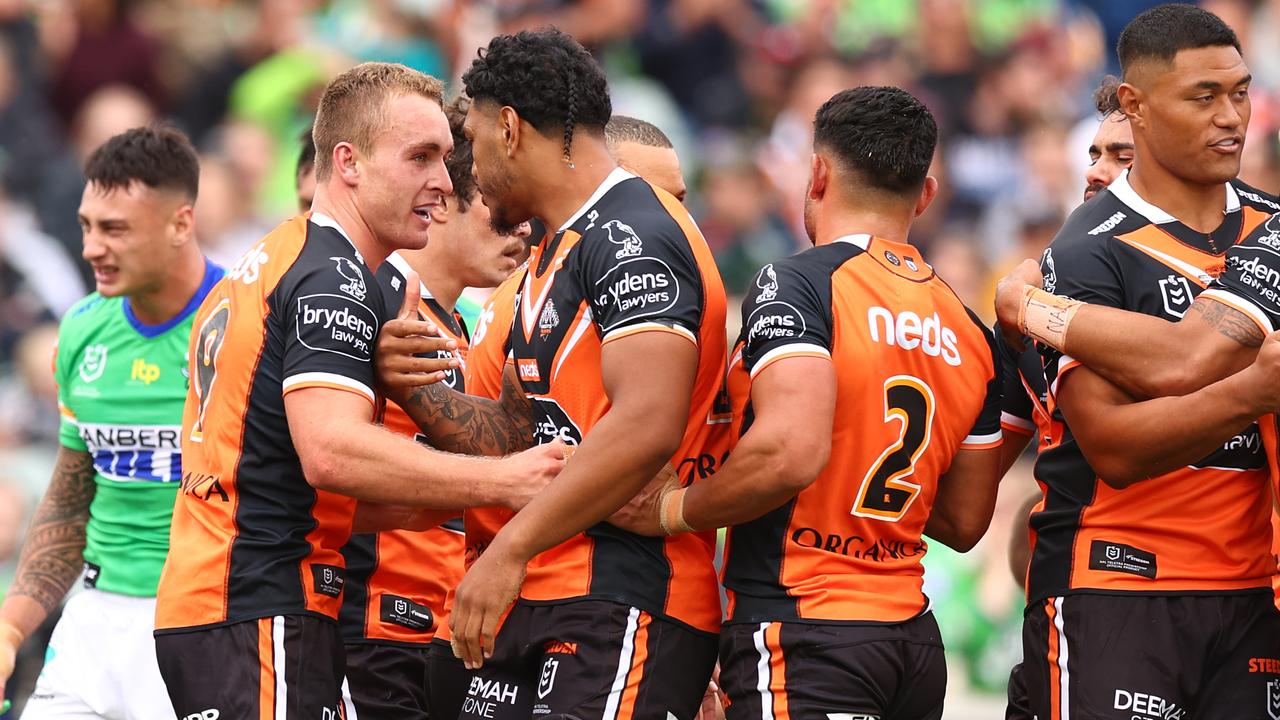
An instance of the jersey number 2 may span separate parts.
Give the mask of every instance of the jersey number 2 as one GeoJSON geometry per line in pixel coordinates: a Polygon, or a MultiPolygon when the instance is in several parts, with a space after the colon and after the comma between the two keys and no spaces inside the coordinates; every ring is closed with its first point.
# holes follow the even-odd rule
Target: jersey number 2
{"type": "Polygon", "coordinates": [[[902,519],[921,487],[904,479],[914,473],[916,462],[929,444],[935,408],[934,393],[922,379],[906,375],[899,375],[888,378],[884,383],[885,423],[896,421],[900,424],[897,439],[879,456],[862,481],[851,513],[856,516],[895,522],[902,519]]]}

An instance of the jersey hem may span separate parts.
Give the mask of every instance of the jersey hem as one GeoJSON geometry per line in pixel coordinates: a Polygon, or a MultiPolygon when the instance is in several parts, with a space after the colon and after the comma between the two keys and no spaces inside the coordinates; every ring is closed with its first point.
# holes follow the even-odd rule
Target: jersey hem
{"type": "Polygon", "coordinates": [[[1093,588],[1075,588],[1028,595],[1027,610],[1038,609],[1036,606],[1047,599],[1075,595],[1141,596],[1196,596],[1194,597],[1263,594],[1271,595],[1274,591],[1268,578],[1267,584],[1254,587],[1224,589],[1182,590],[1112,590],[1093,588]]]}
{"type": "Polygon", "coordinates": [[[318,618],[330,622],[336,626],[339,622],[334,618],[323,613],[308,610],[286,609],[274,609],[228,619],[221,621],[197,625],[176,627],[156,628],[152,631],[154,636],[183,634],[217,629],[248,622],[279,616],[308,616],[318,618]]]}
{"type": "Polygon", "coordinates": [[[563,605],[586,601],[603,601],[636,608],[654,617],[679,626],[688,631],[710,637],[718,637],[718,631],[711,631],[700,628],[664,612],[656,611],[630,601],[619,596],[602,594],[590,594],[573,597],[544,600],[531,600],[521,597],[515,602],[533,607],[563,605]]]}

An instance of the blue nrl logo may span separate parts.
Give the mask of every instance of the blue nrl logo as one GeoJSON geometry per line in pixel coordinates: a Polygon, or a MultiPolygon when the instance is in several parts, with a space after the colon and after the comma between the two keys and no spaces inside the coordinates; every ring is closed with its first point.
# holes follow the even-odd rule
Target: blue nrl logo
{"type": "Polygon", "coordinates": [[[95,344],[85,348],[78,371],[81,378],[85,383],[90,383],[101,377],[106,367],[108,356],[108,346],[101,344],[95,344]]]}

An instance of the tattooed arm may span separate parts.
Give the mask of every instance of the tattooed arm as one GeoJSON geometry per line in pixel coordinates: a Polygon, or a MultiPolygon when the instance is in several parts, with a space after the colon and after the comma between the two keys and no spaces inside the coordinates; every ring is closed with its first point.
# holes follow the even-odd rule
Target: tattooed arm
{"type": "Polygon", "coordinates": [[[509,366],[504,374],[502,395],[497,401],[456,392],[441,382],[409,388],[392,397],[418,425],[433,447],[450,452],[477,455],[504,455],[532,447],[534,431],[530,402],[520,387],[513,367],[509,366]]]}
{"type": "Polygon", "coordinates": [[[61,447],[51,482],[37,509],[25,539],[15,579],[0,610],[0,687],[12,670],[12,653],[25,637],[35,630],[58,605],[82,570],[86,526],[95,489],[93,457],[87,452],[61,447]]]}

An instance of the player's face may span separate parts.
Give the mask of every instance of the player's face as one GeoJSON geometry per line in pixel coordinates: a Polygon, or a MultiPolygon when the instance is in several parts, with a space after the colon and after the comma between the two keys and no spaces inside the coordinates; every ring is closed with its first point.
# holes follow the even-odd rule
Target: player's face
{"type": "Polygon", "coordinates": [[[517,195],[512,162],[507,151],[511,139],[500,123],[499,111],[493,103],[472,103],[464,123],[464,136],[472,142],[473,162],[473,173],[482,200],[491,214],[491,224],[497,232],[509,234],[514,233],[517,227],[530,219],[531,213],[521,208],[522,203],[517,195]]]}
{"type": "Polygon", "coordinates": [[[482,198],[477,194],[465,212],[457,214],[450,224],[457,223],[456,244],[451,250],[457,253],[459,273],[468,287],[494,287],[501,283],[529,257],[529,247],[527,241],[531,230],[527,222],[519,223],[514,233],[499,233],[491,224],[491,215],[482,198]]]}
{"type": "Polygon", "coordinates": [[[651,183],[667,191],[683,203],[687,192],[679,160],[674,149],[653,147],[634,142],[620,142],[614,149],[615,160],[622,166],[651,183]]]}
{"type": "Polygon", "coordinates": [[[163,286],[186,225],[180,216],[184,213],[190,218],[191,204],[176,193],[153,189],[136,180],[124,188],[105,189],[96,183],[88,183],[84,189],[78,215],[83,235],[82,257],[92,266],[97,291],[108,297],[141,295],[157,291],[163,286]]]}
{"type": "Polygon", "coordinates": [[[1206,185],[1226,182],[1238,174],[1251,108],[1249,94],[1250,74],[1239,53],[1232,46],[1181,50],[1168,67],[1150,82],[1142,116],[1144,136],[1155,161],[1179,178],[1206,185]]]}
{"type": "Polygon", "coordinates": [[[1086,184],[1084,200],[1088,200],[1110,184],[1126,169],[1132,164],[1134,155],[1133,135],[1127,117],[1120,113],[1113,113],[1102,120],[1089,148],[1090,164],[1085,174],[1086,184]]]}
{"type": "Polygon", "coordinates": [[[360,176],[356,192],[356,200],[362,216],[382,245],[389,249],[420,249],[427,244],[431,212],[453,188],[443,161],[453,145],[447,120],[440,106],[431,99],[418,95],[400,95],[386,101],[382,130],[375,137],[369,154],[356,153],[360,176]]]}

